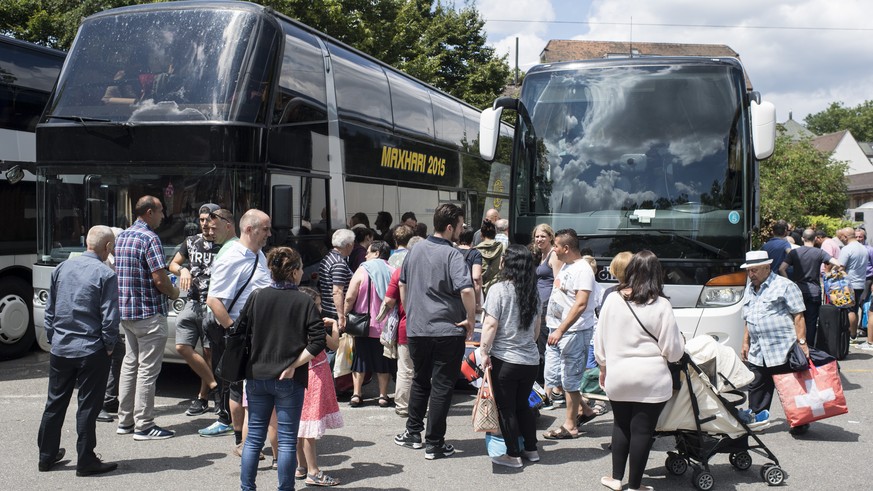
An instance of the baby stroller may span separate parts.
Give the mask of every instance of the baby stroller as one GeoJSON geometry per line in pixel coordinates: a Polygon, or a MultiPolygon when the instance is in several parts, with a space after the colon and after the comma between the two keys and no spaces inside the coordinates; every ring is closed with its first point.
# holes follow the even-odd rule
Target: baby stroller
{"type": "Polygon", "coordinates": [[[779,485],[787,478],[777,459],[739,414],[738,407],[746,401],[746,395],[738,389],[751,383],[754,377],[731,348],[722,345],[709,336],[700,336],[686,342],[686,354],[680,362],[681,387],[666,404],[656,427],[656,437],[671,436],[675,438],[676,451],[668,452],[665,464],[668,473],[679,476],[685,473],[689,465],[693,468],[692,483],[695,488],[706,491],[713,488],[715,481],[708,464],[710,458],[719,453],[729,453],[729,463],[742,472],[752,467],[751,452],[761,455],[770,461],[764,464],[760,471],[761,478],[770,486],[779,485]]]}

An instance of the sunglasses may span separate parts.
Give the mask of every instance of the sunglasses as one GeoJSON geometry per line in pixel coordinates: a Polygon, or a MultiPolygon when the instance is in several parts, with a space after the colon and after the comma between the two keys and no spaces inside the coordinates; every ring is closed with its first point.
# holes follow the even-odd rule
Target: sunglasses
{"type": "Polygon", "coordinates": [[[214,212],[210,213],[209,214],[209,218],[212,219],[219,219],[223,220],[228,223],[232,223],[231,220],[214,212]]]}

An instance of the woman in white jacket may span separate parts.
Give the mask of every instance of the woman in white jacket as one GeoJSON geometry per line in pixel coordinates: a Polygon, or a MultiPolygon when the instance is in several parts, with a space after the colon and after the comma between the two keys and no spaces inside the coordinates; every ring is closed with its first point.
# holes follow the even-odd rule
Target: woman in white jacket
{"type": "Polygon", "coordinates": [[[640,486],[659,415],[672,395],[672,379],[667,363],[680,360],[684,351],[684,341],[674,317],[671,305],[663,293],[663,271],[657,257],[651,251],[643,250],[634,255],[627,266],[625,281],[603,301],[595,339],[595,357],[601,371],[600,381],[613,407],[614,423],[612,438],[612,477],[602,477],[601,483],[610,489],[621,490],[625,467],[629,463],[628,481],[629,489],[653,489],[648,486],[640,486]]]}

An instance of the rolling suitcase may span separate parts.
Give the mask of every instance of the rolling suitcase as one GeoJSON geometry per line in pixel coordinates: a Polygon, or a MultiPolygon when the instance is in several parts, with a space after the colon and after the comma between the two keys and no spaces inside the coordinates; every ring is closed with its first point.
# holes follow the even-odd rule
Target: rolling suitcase
{"type": "Polygon", "coordinates": [[[816,348],[826,352],[838,360],[842,360],[848,355],[849,349],[849,327],[848,310],[843,308],[839,308],[834,305],[826,304],[821,306],[819,316],[819,320],[815,343],[816,348]]]}

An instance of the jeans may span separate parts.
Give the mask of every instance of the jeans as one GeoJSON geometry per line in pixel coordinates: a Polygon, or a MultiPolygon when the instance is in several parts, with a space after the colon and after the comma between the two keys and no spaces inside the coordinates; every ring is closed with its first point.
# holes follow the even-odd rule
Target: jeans
{"type": "Polygon", "coordinates": [[[126,353],[124,337],[120,335],[114,347],[110,360],[110,366],[105,393],[103,401],[103,409],[111,413],[117,413],[119,406],[119,385],[121,368],[126,353]]]}
{"type": "Polygon", "coordinates": [[[260,452],[266,439],[267,429],[274,407],[277,413],[278,427],[278,491],[293,490],[295,485],[294,472],[296,465],[296,450],[297,436],[304,399],[305,387],[291,379],[280,380],[247,379],[246,384],[246,391],[249,415],[247,436],[243,447],[240,478],[241,490],[245,491],[257,489],[255,483],[260,452]]]}
{"type": "Polygon", "coordinates": [[[50,355],[48,395],[38,435],[39,457],[40,462],[51,463],[58,453],[65,416],[74,388],[78,388],[78,407],[76,417],[78,468],[86,467],[97,460],[94,450],[96,446],[96,419],[101,409],[109,368],[109,355],[102,349],[90,355],[78,358],[67,358],[50,355]]]}
{"type": "Polygon", "coordinates": [[[549,388],[560,387],[567,391],[574,392],[579,391],[582,384],[582,377],[586,366],[590,343],[593,335],[593,329],[565,332],[556,346],[546,346],[545,359],[545,382],[549,388]]]}
{"type": "Polygon", "coordinates": [[[120,375],[118,422],[119,426],[135,425],[135,431],[145,431],[154,427],[154,402],[156,382],[161,370],[164,352],[168,335],[168,326],[166,316],[156,315],[145,319],[133,320],[122,320],[121,325],[125,332],[125,347],[126,351],[120,375]]]}
{"type": "Polygon", "coordinates": [[[428,417],[425,441],[428,446],[443,445],[447,426],[446,421],[451,404],[454,387],[460,375],[460,365],[465,349],[465,338],[461,336],[451,336],[447,337],[408,337],[408,345],[414,368],[414,373],[411,387],[406,428],[410,433],[419,434],[425,429],[424,417],[427,410],[428,417]]]}

